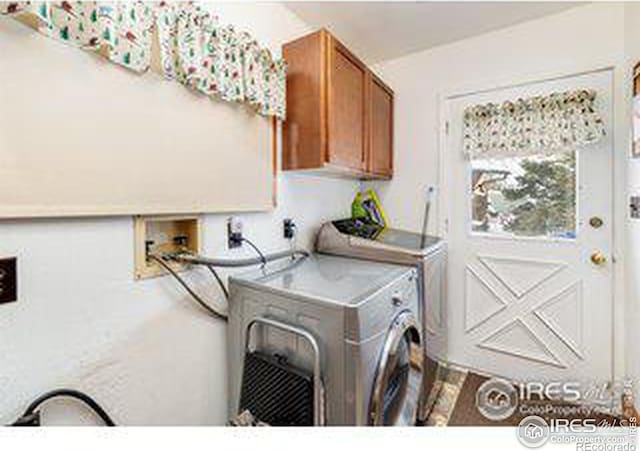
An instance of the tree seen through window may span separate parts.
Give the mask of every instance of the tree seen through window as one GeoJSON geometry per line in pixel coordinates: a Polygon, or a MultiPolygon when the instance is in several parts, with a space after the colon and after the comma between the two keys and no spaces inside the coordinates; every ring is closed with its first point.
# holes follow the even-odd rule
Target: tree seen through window
{"type": "Polygon", "coordinates": [[[472,217],[472,231],[483,232],[524,236],[537,236],[571,238],[576,238],[576,160],[574,150],[563,153],[500,159],[475,159],[471,161],[472,217]]]}

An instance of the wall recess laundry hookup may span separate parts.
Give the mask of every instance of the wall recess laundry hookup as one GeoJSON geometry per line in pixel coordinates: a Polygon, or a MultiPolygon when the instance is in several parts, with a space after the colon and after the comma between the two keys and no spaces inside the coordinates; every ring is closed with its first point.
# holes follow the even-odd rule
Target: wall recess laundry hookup
{"type": "MultiPolygon", "coordinates": [[[[185,250],[196,253],[200,252],[201,234],[201,225],[199,216],[136,216],[134,222],[135,250],[135,279],[141,279],[165,275],[166,271],[148,258],[149,254],[173,253],[185,250]]],[[[178,271],[185,269],[186,265],[180,263],[172,262],[172,268],[178,271]]]]}

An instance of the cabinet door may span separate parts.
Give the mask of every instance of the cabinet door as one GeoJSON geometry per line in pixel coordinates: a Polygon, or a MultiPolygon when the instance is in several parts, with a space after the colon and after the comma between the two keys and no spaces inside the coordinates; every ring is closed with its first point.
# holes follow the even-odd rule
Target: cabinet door
{"type": "Polygon", "coordinates": [[[328,145],[326,161],[331,164],[349,170],[361,172],[365,170],[366,129],[367,125],[365,111],[365,95],[367,79],[367,68],[341,44],[330,36],[329,41],[328,88],[328,145]]]}
{"type": "Polygon", "coordinates": [[[368,171],[376,175],[384,177],[391,177],[393,172],[393,93],[387,86],[373,75],[369,86],[370,94],[370,119],[369,142],[368,171]]]}

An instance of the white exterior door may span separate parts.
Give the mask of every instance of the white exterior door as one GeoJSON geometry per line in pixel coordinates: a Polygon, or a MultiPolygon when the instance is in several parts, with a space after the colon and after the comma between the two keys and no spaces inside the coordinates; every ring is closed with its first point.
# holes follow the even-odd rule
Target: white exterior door
{"type": "Polygon", "coordinates": [[[599,72],[447,99],[445,104],[448,126],[445,168],[447,233],[450,251],[449,284],[449,357],[451,362],[485,373],[519,380],[610,381],[612,377],[612,235],[613,77],[611,71],[599,72]],[[588,87],[597,92],[596,105],[606,127],[606,137],[597,144],[552,157],[513,158],[498,160],[470,160],[462,153],[462,116],[467,106],[546,94],[588,87]]]}

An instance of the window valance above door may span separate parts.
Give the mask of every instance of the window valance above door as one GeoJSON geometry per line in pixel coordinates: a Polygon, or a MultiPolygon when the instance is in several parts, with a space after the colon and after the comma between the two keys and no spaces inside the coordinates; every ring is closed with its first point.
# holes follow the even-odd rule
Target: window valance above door
{"type": "Polygon", "coordinates": [[[508,101],[498,104],[490,103],[471,106],[465,109],[463,120],[463,151],[468,158],[505,158],[530,155],[555,153],[598,142],[605,134],[604,124],[595,107],[596,91],[583,89],[508,101]]]}

